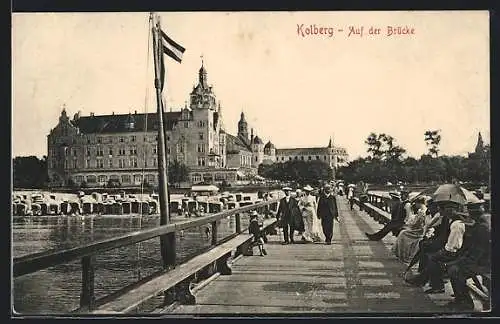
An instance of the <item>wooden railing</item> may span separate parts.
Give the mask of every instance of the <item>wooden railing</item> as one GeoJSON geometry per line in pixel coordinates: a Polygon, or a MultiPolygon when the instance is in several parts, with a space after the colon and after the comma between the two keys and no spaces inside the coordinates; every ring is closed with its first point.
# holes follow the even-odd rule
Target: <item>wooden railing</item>
{"type": "Polygon", "coordinates": [[[138,243],[158,237],[167,240],[166,250],[160,252],[167,255],[167,263],[162,265],[167,271],[176,267],[175,233],[179,231],[210,224],[211,228],[211,248],[215,247],[243,233],[246,229],[242,229],[241,214],[255,210],[262,214],[268,211],[276,211],[279,200],[274,199],[251,205],[224,211],[192,220],[187,220],[150,229],[138,231],[117,237],[103,240],[82,246],[55,252],[51,251],[32,254],[13,259],[13,277],[18,277],[36,272],[50,267],[67,263],[81,258],[82,272],[82,284],[80,298],[80,309],[93,311],[99,303],[95,298],[94,291],[95,259],[97,254],[138,243]],[[235,232],[220,241],[217,235],[217,222],[226,217],[235,215],[235,232]]]}

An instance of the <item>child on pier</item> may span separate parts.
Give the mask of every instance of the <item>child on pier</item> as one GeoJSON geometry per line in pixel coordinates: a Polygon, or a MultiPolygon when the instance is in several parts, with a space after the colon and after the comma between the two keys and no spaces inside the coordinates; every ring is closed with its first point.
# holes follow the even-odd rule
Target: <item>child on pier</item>
{"type": "Polygon", "coordinates": [[[264,240],[259,223],[258,218],[258,214],[256,211],[252,211],[250,218],[249,229],[249,234],[253,234],[253,241],[251,247],[253,248],[256,244],[259,248],[260,254],[260,256],[264,256],[268,254],[267,253],[264,247],[264,240]]]}

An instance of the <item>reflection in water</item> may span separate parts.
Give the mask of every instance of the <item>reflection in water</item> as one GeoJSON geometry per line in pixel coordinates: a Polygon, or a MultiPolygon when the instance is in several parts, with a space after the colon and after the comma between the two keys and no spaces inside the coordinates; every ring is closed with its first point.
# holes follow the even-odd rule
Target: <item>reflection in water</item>
{"type": "MultiPolygon", "coordinates": [[[[74,217],[62,216],[33,221],[19,220],[13,222],[13,253],[14,257],[50,250],[62,250],[121,235],[135,231],[159,226],[159,216],[129,217],[74,217]]],[[[81,288],[81,268],[80,259],[69,263],[60,265],[20,277],[14,279],[14,308],[16,312],[28,314],[66,313],[78,307],[81,288]]],[[[159,237],[141,243],[112,250],[96,255],[95,292],[97,299],[120,289],[161,269],[161,259],[159,237]]],[[[182,235],[176,234],[177,260],[181,259],[210,246],[211,235],[207,236],[204,227],[185,230],[182,235]]],[[[218,227],[219,240],[235,232],[235,219],[231,217],[220,221],[218,227]]],[[[242,221],[242,228],[248,224],[246,215],[242,221]]],[[[185,218],[177,218],[173,222],[185,220],[185,218]]]]}

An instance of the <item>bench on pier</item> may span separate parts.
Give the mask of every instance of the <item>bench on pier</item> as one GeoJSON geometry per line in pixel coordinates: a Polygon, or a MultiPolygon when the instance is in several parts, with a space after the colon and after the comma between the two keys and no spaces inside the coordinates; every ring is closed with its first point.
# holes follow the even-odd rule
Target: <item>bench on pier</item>
{"type": "MultiPolygon", "coordinates": [[[[115,299],[100,306],[91,313],[96,314],[107,314],[126,313],[132,311],[148,300],[157,296],[162,293],[170,294],[167,304],[177,301],[183,304],[195,304],[196,300],[191,291],[191,282],[194,281],[197,274],[208,267],[212,266],[215,261],[215,270],[222,275],[230,275],[232,272],[227,263],[233,251],[236,251],[235,256],[247,254],[248,249],[251,244],[253,236],[247,233],[242,233],[226,242],[219,245],[200,255],[195,257],[180,265],[150,280],[136,288],[131,290],[115,299]]],[[[263,231],[267,230],[276,222],[275,218],[264,221],[263,231]]]]}
{"type": "MultiPolygon", "coordinates": [[[[485,309],[487,309],[490,307],[491,281],[491,268],[478,267],[468,276],[467,281],[467,285],[470,291],[472,292],[483,300],[485,309]],[[481,277],[481,281],[480,282],[479,277],[481,277]]],[[[364,210],[375,220],[380,223],[383,224],[387,223],[391,218],[389,213],[367,202],[361,202],[358,198],[354,198],[355,202],[360,208],[360,209],[364,210]]]]}

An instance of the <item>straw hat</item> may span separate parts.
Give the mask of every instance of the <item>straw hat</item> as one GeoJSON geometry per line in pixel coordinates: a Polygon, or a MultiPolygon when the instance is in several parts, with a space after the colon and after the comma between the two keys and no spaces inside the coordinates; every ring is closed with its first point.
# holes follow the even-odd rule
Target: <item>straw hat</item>
{"type": "Polygon", "coordinates": [[[289,187],[283,187],[282,190],[285,191],[290,191],[293,189],[289,187]]]}
{"type": "Polygon", "coordinates": [[[313,190],[313,189],[310,185],[306,185],[303,189],[304,191],[308,191],[309,192],[313,190]]]}
{"type": "Polygon", "coordinates": [[[250,218],[254,218],[258,217],[258,215],[257,210],[256,212],[255,210],[251,212],[250,217],[250,218]]]}

